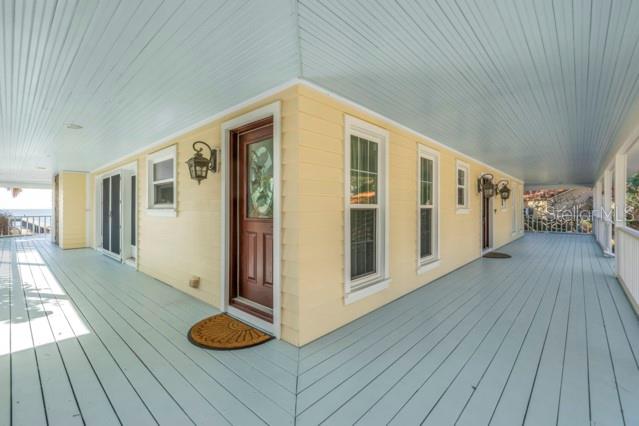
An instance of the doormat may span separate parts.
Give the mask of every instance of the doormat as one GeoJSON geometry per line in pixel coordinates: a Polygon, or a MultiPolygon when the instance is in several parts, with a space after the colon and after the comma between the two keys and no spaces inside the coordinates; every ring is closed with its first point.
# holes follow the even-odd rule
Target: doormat
{"type": "Polygon", "coordinates": [[[483,255],[484,258],[500,259],[511,258],[511,255],[505,253],[497,252],[496,252],[492,251],[494,252],[489,252],[483,255]]]}
{"type": "Polygon", "coordinates": [[[189,340],[194,344],[203,348],[221,350],[241,349],[261,344],[271,339],[271,336],[226,314],[222,313],[204,319],[192,326],[188,333],[189,340]]]}

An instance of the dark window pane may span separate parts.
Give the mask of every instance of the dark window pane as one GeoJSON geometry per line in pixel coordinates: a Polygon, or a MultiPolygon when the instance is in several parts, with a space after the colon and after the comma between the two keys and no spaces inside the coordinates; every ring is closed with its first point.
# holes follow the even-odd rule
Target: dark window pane
{"type": "Polygon", "coordinates": [[[358,145],[359,138],[355,136],[351,135],[351,169],[357,170],[359,168],[358,157],[358,149],[359,143],[358,145]]]}
{"type": "Polygon", "coordinates": [[[375,273],[376,271],[377,248],[376,217],[377,211],[372,209],[351,209],[351,280],[375,273]]]}
{"type": "Polygon", "coordinates": [[[156,181],[168,179],[173,179],[173,159],[168,159],[163,161],[153,164],[153,181],[156,181]]]}
{"type": "Polygon", "coordinates": [[[459,169],[457,170],[458,176],[458,185],[463,186],[465,183],[465,172],[463,169],[459,169]]]}
{"type": "Polygon", "coordinates": [[[433,254],[432,241],[433,240],[432,235],[433,235],[432,228],[433,227],[432,214],[433,213],[431,208],[422,208],[420,211],[420,257],[425,258],[430,256],[433,254]]]}
{"type": "Polygon", "coordinates": [[[154,187],[155,205],[171,205],[174,203],[173,190],[173,182],[166,183],[160,184],[155,184],[154,187]]]}
{"type": "Polygon", "coordinates": [[[378,144],[355,136],[351,136],[351,179],[350,183],[351,199],[351,204],[377,204],[378,177],[377,171],[378,169],[378,144]]]}
{"type": "Polygon", "coordinates": [[[464,188],[457,187],[457,203],[460,207],[461,206],[465,205],[465,199],[464,188]]]}
{"type": "Polygon", "coordinates": [[[378,144],[374,142],[369,142],[369,170],[372,172],[377,173],[378,169],[378,144]]]}
{"type": "Polygon", "coordinates": [[[421,158],[420,165],[420,203],[423,205],[433,205],[433,160],[425,158],[421,158]]]}

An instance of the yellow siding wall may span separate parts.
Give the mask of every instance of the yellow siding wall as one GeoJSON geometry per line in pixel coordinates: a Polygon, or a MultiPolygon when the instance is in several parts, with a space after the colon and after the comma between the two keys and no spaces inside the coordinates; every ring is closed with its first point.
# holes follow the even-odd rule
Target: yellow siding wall
{"type": "MultiPolygon", "coordinates": [[[[482,172],[492,172],[497,180],[505,176],[480,164],[352,107],[307,86],[301,86],[299,100],[299,191],[297,227],[298,243],[299,318],[300,344],[305,344],[421,286],[471,261],[480,255],[481,200],[475,188],[477,179],[482,172]],[[390,274],[392,281],[389,288],[352,304],[345,305],[344,298],[344,114],[352,115],[390,131],[389,207],[390,211],[390,274]],[[439,152],[440,184],[440,266],[421,275],[417,275],[417,157],[419,143],[439,152]],[[469,190],[470,213],[457,214],[455,202],[455,188],[456,158],[470,165],[469,190]]],[[[511,241],[521,234],[512,235],[512,201],[502,211],[499,200],[494,198],[494,246],[498,247],[511,241]]]]}
{"type": "Polygon", "coordinates": [[[59,243],[61,248],[66,249],[80,248],[87,246],[86,235],[86,209],[87,191],[86,184],[87,174],[80,172],[72,172],[64,171],[59,174],[59,197],[58,201],[60,219],[59,223],[60,229],[59,243]]]}
{"type": "MultiPolygon", "coordinates": [[[[293,343],[298,342],[296,283],[296,241],[289,231],[293,218],[291,214],[296,208],[297,175],[296,168],[297,88],[293,87],[278,94],[171,140],[152,149],[124,159],[116,164],[93,172],[91,176],[92,187],[91,204],[95,208],[95,178],[135,161],[138,166],[137,192],[138,196],[138,269],[143,272],[217,307],[220,302],[220,207],[221,173],[212,174],[199,185],[191,179],[185,162],[193,155],[192,143],[199,139],[214,147],[221,147],[220,136],[222,123],[252,110],[279,100],[282,108],[282,196],[282,338],[293,343]],[[146,211],[147,202],[146,193],[146,155],[175,144],[177,148],[177,217],[161,217],[149,215],[146,211]],[[200,287],[194,290],[188,284],[192,274],[201,277],[200,287]]],[[[95,221],[95,212],[91,212],[91,220],[95,221]]]]}
{"type": "MultiPolygon", "coordinates": [[[[91,206],[95,207],[94,195],[96,178],[134,161],[138,164],[138,266],[139,270],[215,306],[220,303],[220,202],[221,174],[212,175],[200,185],[190,179],[185,162],[193,153],[191,145],[196,140],[202,140],[214,147],[220,147],[220,127],[223,122],[279,99],[282,106],[282,265],[282,338],[296,345],[304,344],[456,268],[478,257],[480,253],[480,199],[475,190],[475,182],[480,173],[490,171],[500,180],[501,175],[471,160],[360,111],[305,85],[298,85],[153,148],[91,174],[91,206]],[[344,114],[349,114],[384,128],[390,132],[390,268],[392,283],[388,289],[349,305],[344,305],[344,168],[344,114]],[[419,142],[438,151],[440,156],[440,248],[441,266],[420,276],[416,273],[417,233],[417,149],[419,142]],[[146,214],[146,155],[174,144],[177,148],[177,217],[157,217],[146,214]],[[455,204],[455,159],[459,159],[470,165],[469,190],[470,213],[457,214],[455,204]],[[192,274],[201,277],[200,289],[192,289],[187,285],[192,274]]],[[[521,234],[512,234],[512,202],[503,210],[495,198],[495,247],[505,244],[521,234]]],[[[92,245],[96,231],[92,223],[92,245]]],[[[90,216],[93,223],[96,214],[95,210],[90,216]]]]}

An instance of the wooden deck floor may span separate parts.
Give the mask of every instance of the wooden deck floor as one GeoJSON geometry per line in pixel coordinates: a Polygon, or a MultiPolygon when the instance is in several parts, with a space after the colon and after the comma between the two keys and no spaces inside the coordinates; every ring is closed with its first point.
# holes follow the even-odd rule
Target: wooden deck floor
{"type": "Polygon", "coordinates": [[[172,288],[90,250],[62,251],[45,241],[32,239],[0,239],[0,425],[149,424],[395,424],[468,425],[501,424],[639,425],[639,321],[614,277],[611,260],[603,258],[591,237],[559,235],[530,235],[502,249],[514,256],[508,260],[481,259],[298,350],[286,343],[274,341],[251,349],[220,352],[202,350],[190,344],[184,335],[192,323],[216,310],[172,288]]]}

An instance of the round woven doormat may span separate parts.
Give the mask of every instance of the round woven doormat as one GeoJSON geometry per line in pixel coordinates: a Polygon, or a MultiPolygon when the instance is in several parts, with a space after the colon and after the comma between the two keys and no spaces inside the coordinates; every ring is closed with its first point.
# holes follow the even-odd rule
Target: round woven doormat
{"type": "Polygon", "coordinates": [[[489,252],[485,254],[484,253],[483,257],[486,258],[500,259],[511,258],[511,255],[505,253],[497,252],[489,252]]]}
{"type": "Polygon", "coordinates": [[[233,318],[225,314],[218,314],[202,320],[192,326],[188,333],[188,337],[191,342],[196,345],[204,348],[221,350],[238,349],[250,347],[266,342],[273,337],[251,326],[233,318]]]}

